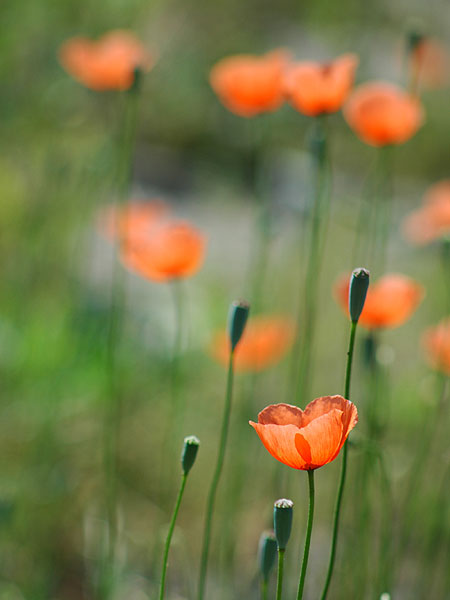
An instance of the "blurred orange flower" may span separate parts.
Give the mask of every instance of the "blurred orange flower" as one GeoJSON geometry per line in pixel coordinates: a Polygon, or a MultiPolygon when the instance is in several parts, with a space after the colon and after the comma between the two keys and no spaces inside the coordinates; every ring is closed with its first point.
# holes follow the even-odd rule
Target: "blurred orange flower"
{"type": "Polygon", "coordinates": [[[206,241],[205,236],[187,222],[171,221],[159,222],[149,229],[148,234],[143,236],[141,227],[136,233],[128,235],[122,250],[122,261],[129,269],[148,279],[160,282],[191,276],[199,270],[204,262],[206,241]]]}
{"type": "Polygon", "coordinates": [[[335,459],[358,420],[357,410],[354,404],[341,396],[337,395],[317,398],[308,405],[304,411],[295,406],[284,404],[269,405],[258,416],[258,424],[250,421],[250,425],[255,429],[263,444],[270,454],[279,461],[286,465],[299,470],[312,470],[327,464],[335,459]]]}
{"type": "Polygon", "coordinates": [[[448,48],[443,44],[437,40],[425,37],[416,44],[410,53],[410,63],[413,77],[417,80],[420,86],[430,89],[436,89],[445,87],[449,84],[450,64],[450,60],[448,48]]]}
{"type": "Polygon", "coordinates": [[[154,60],[133,33],[125,30],[115,30],[106,34],[97,41],[93,41],[83,37],[75,37],[68,40],[60,46],[59,58],[62,65],[72,77],[88,88],[98,91],[113,90],[125,90],[131,87],[134,80],[134,70],[138,68],[147,71],[153,66],[154,60]]]}
{"type": "Polygon", "coordinates": [[[99,211],[98,218],[98,225],[101,232],[107,238],[112,240],[117,238],[122,241],[132,236],[135,241],[138,236],[146,237],[157,222],[168,215],[169,209],[161,200],[153,200],[151,201],[139,201],[131,202],[123,206],[119,205],[111,205],[103,208],[99,211]]]}
{"type": "Polygon", "coordinates": [[[430,362],[434,368],[450,376],[450,317],[448,317],[441,321],[437,326],[430,328],[425,332],[423,340],[430,362]]]}
{"type": "MultiPolygon", "coordinates": [[[[369,329],[392,328],[400,326],[409,319],[418,306],[424,296],[424,288],[412,279],[400,274],[389,274],[380,278],[376,283],[369,286],[363,310],[358,323],[369,329]]],[[[349,277],[346,275],[339,279],[334,288],[335,297],[345,312],[348,312],[349,277]]]]}
{"type": "MultiPolygon", "coordinates": [[[[259,372],[279,362],[292,346],[294,340],[295,324],[291,319],[280,316],[269,316],[265,315],[251,318],[247,324],[240,342],[235,351],[235,370],[242,372],[259,372]]],[[[228,365],[230,348],[229,337],[226,332],[220,332],[215,337],[212,344],[212,354],[221,364],[228,365]]]]}
{"type": "Polygon", "coordinates": [[[393,144],[398,145],[407,141],[415,134],[424,121],[424,113],[419,100],[393,84],[381,82],[371,82],[360,86],[352,93],[344,107],[344,115],[349,125],[361,140],[371,145],[379,147],[393,144]]]}
{"type": "Polygon", "coordinates": [[[213,89],[225,107],[235,114],[244,117],[252,117],[261,113],[274,111],[280,107],[284,101],[283,79],[288,60],[288,54],[282,50],[276,50],[261,56],[251,55],[236,55],[222,59],[211,69],[210,82],[213,89]]]}
{"type": "Polygon", "coordinates": [[[346,99],[353,85],[355,71],[359,61],[358,57],[353,54],[345,54],[328,63],[324,63],[305,61],[295,63],[288,69],[286,77],[286,90],[288,98],[293,107],[303,114],[310,116],[316,116],[335,112],[339,110],[346,99]]]}
{"type": "Polygon", "coordinates": [[[430,187],[425,196],[422,207],[414,211],[406,217],[403,223],[403,231],[406,238],[415,245],[424,245],[446,236],[450,236],[450,178],[439,182],[430,187]]]}

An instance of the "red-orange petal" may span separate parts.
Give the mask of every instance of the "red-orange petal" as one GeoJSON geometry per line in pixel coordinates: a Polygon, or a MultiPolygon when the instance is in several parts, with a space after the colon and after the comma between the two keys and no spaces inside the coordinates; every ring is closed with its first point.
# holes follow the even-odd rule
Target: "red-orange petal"
{"type": "Polygon", "coordinates": [[[221,60],[211,69],[210,82],[213,89],[225,107],[235,114],[244,117],[251,117],[266,112],[271,112],[279,108],[284,101],[283,82],[284,71],[288,60],[288,54],[283,50],[276,50],[261,56],[251,55],[238,55],[227,57],[221,60]]]}
{"type": "Polygon", "coordinates": [[[353,54],[345,54],[328,63],[321,63],[309,61],[303,61],[291,64],[286,76],[286,93],[291,104],[300,112],[309,116],[332,113],[338,111],[346,99],[353,85],[355,71],[358,64],[358,57],[353,54]]]}
{"type": "Polygon", "coordinates": [[[394,144],[402,144],[411,138],[417,131],[424,121],[424,112],[419,100],[393,84],[382,82],[370,82],[360,86],[352,93],[344,107],[344,115],[348,123],[361,140],[373,146],[382,146],[394,144]]]}

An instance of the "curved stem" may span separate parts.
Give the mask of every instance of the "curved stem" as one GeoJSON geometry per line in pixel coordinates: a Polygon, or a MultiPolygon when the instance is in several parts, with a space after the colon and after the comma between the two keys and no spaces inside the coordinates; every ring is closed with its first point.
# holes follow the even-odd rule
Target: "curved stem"
{"type": "Polygon", "coordinates": [[[297,600],[302,600],[308,562],[313,522],[314,514],[315,495],[314,480],[314,470],[308,470],[309,496],[309,507],[307,529],[306,533],[304,551],[299,584],[297,596],[297,600]]]}
{"type": "Polygon", "coordinates": [[[224,462],[229,427],[231,410],[234,373],[234,352],[230,352],[225,402],[222,420],[221,435],[219,445],[219,450],[215,469],[208,496],[205,521],[203,539],[198,588],[197,600],[203,600],[205,589],[212,524],[213,514],[217,490],[224,462]]]}
{"type": "Polygon", "coordinates": [[[165,545],[163,557],[162,571],[159,596],[159,600],[163,600],[165,588],[165,584],[167,567],[168,558],[172,536],[184,491],[187,479],[187,473],[183,473],[181,484],[175,505],[166,540],[165,545]]]}
{"type": "Polygon", "coordinates": [[[281,600],[282,596],[283,577],[284,569],[284,561],[285,549],[278,549],[278,566],[277,581],[276,600],[281,600]]]}
{"type": "MultiPolygon", "coordinates": [[[[330,584],[333,572],[336,554],[340,514],[347,469],[348,441],[346,441],[343,447],[343,451],[340,478],[336,501],[333,528],[331,548],[328,568],[325,582],[321,597],[321,600],[325,600],[330,584]]],[[[349,345],[347,356],[347,362],[345,382],[345,388],[344,395],[347,400],[350,395],[351,373],[357,323],[352,321],[349,345]]]]}

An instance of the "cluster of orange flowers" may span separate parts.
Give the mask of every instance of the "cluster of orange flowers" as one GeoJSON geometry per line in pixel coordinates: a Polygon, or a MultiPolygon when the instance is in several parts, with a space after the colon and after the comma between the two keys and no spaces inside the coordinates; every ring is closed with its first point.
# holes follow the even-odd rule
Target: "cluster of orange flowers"
{"type": "Polygon", "coordinates": [[[347,122],[361,140],[374,146],[381,146],[403,143],[413,136],[424,121],[423,109],[418,99],[395,85],[383,82],[373,82],[362,85],[352,92],[358,58],[352,54],[346,54],[326,63],[308,61],[292,62],[287,52],[275,51],[262,56],[240,55],[223,59],[212,68],[210,79],[211,85],[224,105],[237,115],[248,117],[277,110],[286,99],[299,112],[312,117],[336,112],[342,108],[347,122]]]}
{"type": "MultiPolygon", "coordinates": [[[[411,138],[424,122],[424,113],[419,98],[395,85],[380,81],[363,84],[352,91],[358,59],[354,54],[345,54],[329,62],[293,61],[286,50],[276,50],[263,55],[237,55],[220,60],[211,70],[210,83],[223,105],[237,115],[248,118],[278,110],[286,100],[298,111],[311,117],[334,113],[342,109],[346,121],[360,139],[373,146],[400,144],[411,138]]],[[[166,206],[162,202],[152,201],[109,210],[102,214],[102,227],[107,236],[120,240],[121,259],[129,269],[150,280],[162,282],[193,275],[201,268],[205,257],[206,240],[204,235],[189,223],[172,219],[166,206]]],[[[266,447],[278,460],[298,469],[313,469],[334,459],[357,420],[356,408],[349,401],[339,396],[315,399],[304,411],[284,404],[269,407],[260,413],[257,424],[252,424],[266,447]],[[327,444],[317,446],[314,441],[327,438],[327,444]]],[[[60,62],[77,81],[94,90],[126,90],[133,85],[135,70],[150,70],[156,60],[129,31],[112,31],[95,42],[82,37],[69,40],[60,49],[60,62]]],[[[417,283],[404,275],[391,274],[383,277],[369,289],[360,323],[369,329],[398,327],[410,317],[424,296],[424,289],[417,283]]],[[[260,371],[278,362],[292,347],[295,327],[292,320],[285,317],[265,315],[252,318],[236,351],[236,369],[242,371],[260,371]]],[[[409,216],[404,223],[404,235],[415,244],[425,244],[450,234],[450,180],[434,185],[425,197],[424,205],[409,216]]],[[[448,319],[426,333],[424,341],[432,366],[450,374],[450,323],[448,319]]],[[[221,364],[227,361],[229,350],[227,336],[222,332],[216,335],[212,345],[212,354],[221,364]]],[[[344,310],[348,310],[348,276],[338,281],[335,287],[335,297],[344,310]]],[[[423,68],[432,50],[419,45],[412,56],[413,68],[423,68]]]]}

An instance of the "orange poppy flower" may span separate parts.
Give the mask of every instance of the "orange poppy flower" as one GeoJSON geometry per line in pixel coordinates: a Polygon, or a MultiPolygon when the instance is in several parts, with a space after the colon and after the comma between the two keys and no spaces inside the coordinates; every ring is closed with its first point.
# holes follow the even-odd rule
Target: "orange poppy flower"
{"type": "Polygon", "coordinates": [[[412,96],[393,84],[381,82],[371,82],[360,86],[353,92],[344,107],[344,115],[349,125],[361,140],[371,145],[378,147],[394,144],[396,145],[404,143],[412,137],[423,123],[424,119],[423,109],[418,99],[412,96]]]}
{"type": "Polygon", "coordinates": [[[423,206],[406,217],[403,224],[403,231],[406,238],[415,245],[424,245],[446,236],[450,236],[450,179],[435,183],[428,191],[425,196],[423,206]]]}
{"type": "Polygon", "coordinates": [[[138,68],[147,71],[153,66],[154,60],[141,43],[131,32],[123,30],[116,30],[106,34],[97,41],[93,41],[83,37],[72,38],[63,43],[59,52],[59,58],[62,65],[72,77],[88,88],[98,91],[111,90],[125,90],[130,88],[134,80],[134,70],[138,68]]]}
{"type": "MultiPolygon", "coordinates": [[[[291,319],[280,316],[257,316],[249,319],[241,339],[235,351],[235,370],[242,372],[259,372],[279,362],[292,346],[294,340],[295,324],[291,319]]],[[[224,332],[220,332],[215,336],[212,346],[212,354],[221,364],[228,365],[230,349],[229,336],[224,332]]]]}
{"type": "Polygon", "coordinates": [[[280,107],[284,101],[283,78],[288,59],[288,54],[280,49],[261,56],[251,55],[236,55],[222,59],[211,69],[210,78],[210,84],[224,106],[232,112],[243,117],[252,117],[261,113],[274,111],[280,107]]]}
{"type": "Polygon", "coordinates": [[[430,328],[425,332],[423,340],[430,362],[434,368],[450,376],[450,317],[448,317],[441,321],[437,326],[430,328]]]}
{"type": "Polygon", "coordinates": [[[355,54],[345,54],[328,63],[323,63],[304,61],[293,64],[289,69],[286,76],[286,90],[289,101],[298,111],[308,116],[317,116],[321,114],[333,113],[339,110],[346,99],[353,85],[355,71],[359,60],[355,54]]]}
{"type": "Polygon", "coordinates": [[[130,237],[136,240],[138,236],[146,237],[154,225],[159,222],[162,218],[167,216],[169,209],[162,201],[156,200],[150,201],[138,201],[129,203],[123,206],[117,205],[111,205],[103,208],[99,211],[98,220],[98,225],[101,232],[106,237],[111,240],[118,239],[123,241],[130,237]]]}
{"type": "MultiPolygon", "coordinates": [[[[412,279],[406,276],[398,274],[390,274],[382,277],[376,283],[369,286],[363,310],[358,323],[369,329],[390,328],[398,327],[408,320],[421,301],[424,295],[424,288],[412,279]]],[[[336,299],[343,309],[348,312],[349,276],[344,276],[338,280],[334,290],[336,299]]]]}
{"type": "Polygon", "coordinates": [[[354,404],[340,395],[319,397],[307,405],[304,411],[295,406],[284,404],[269,405],[258,416],[258,424],[250,421],[250,425],[255,429],[263,444],[270,454],[279,461],[293,468],[301,470],[313,470],[331,462],[335,459],[358,420],[357,410],[354,404]]]}
{"type": "Polygon", "coordinates": [[[420,86],[430,89],[436,89],[445,87],[449,83],[450,63],[448,48],[437,40],[425,37],[416,44],[410,53],[410,63],[413,78],[417,80],[420,86]]]}
{"type": "Polygon", "coordinates": [[[147,236],[142,236],[142,230],[138,231],[136,235],[132,234],[126,239],[122,252],[122,260],[128,268],[146,278],[160,282],[191,276],[199,270],[204,260],[206,241],[205,236],[187,222],[175,221],[168,221],[154,225],[150,230],[147,236]]]}

